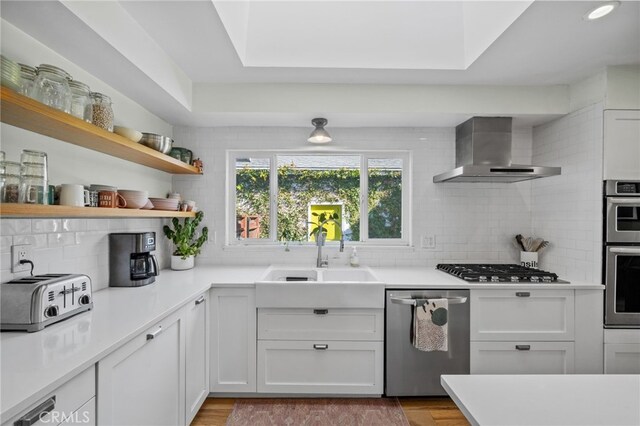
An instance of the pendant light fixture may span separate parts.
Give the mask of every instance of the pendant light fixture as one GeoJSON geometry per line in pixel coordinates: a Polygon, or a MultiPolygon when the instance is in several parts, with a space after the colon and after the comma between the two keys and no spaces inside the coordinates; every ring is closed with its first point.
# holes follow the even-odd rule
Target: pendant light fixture
{"type": "Polygon", "coordinates": [[[332,139],[328,132],[323,127],[328,124],[328,120],[324,118],[314,118],[311,122],[315,128],[310,135],[307,142],[318,144],[330,143],[332,139]]]}

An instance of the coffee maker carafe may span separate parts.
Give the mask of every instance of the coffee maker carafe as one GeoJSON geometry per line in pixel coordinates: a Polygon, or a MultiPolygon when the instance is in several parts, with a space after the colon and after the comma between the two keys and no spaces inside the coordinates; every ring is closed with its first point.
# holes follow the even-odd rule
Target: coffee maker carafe
{"type": "Polygon", "coordinates": [[[151,252],[156,250],[155,237],[155,232],[146,232],[142,233],[113,233],[109,235],[109,286],[114,287],[137,287],[147,285],[155,282],[155,277],[159,275],[159,270],[156,258],[151,252]]]}

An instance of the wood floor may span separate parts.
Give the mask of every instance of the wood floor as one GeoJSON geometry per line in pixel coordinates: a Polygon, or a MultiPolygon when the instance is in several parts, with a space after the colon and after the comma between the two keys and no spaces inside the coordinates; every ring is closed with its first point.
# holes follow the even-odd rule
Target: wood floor
{"type": "MultiPolygon", "coordinates": [[[[411,426],[460,426],[469,424],[453,402],[448,398],[399,398],[400,403],[411,426]]],[[[193,426],[224,426],[227,418],[233,409],[236,399],[232,398],[208,398],[202,406],[194,420],[191,424],[193,426]]]]}

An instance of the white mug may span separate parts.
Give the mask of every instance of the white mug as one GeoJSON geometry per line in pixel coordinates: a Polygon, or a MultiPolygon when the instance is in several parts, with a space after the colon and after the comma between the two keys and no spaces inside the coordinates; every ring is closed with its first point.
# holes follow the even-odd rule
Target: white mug
{"type": "Polygon", "coordinates": [[[74,206],[79,207],[83,207],[89,204],[89,191],[84,189],[84,185],[74,184],[62,184],[60,192],[60,205],[74,206]]]}

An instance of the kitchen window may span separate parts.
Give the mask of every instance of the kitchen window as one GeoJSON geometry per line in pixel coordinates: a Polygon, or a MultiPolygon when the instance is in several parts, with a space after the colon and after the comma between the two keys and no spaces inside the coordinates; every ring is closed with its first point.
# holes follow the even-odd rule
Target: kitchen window
{"type": "Polygon", "coordinates": [[[283,242],[313,244],[320,226],[327,235],[327,241],[345,241],[383,245],[409,245],[410,199],[410,153],[405,151],[357,152],[348,151],[315,153],[288,151],[228,151],[228,218],[227,243],[232,244],[271,244],[283,242]]]}

